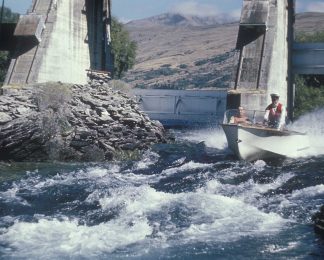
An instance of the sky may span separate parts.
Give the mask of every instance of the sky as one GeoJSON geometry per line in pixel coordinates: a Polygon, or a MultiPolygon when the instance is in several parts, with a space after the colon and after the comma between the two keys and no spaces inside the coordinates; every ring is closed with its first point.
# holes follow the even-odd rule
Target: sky
{"type": "MultiPolygon", "coordinates": [[[[112,0],[112,14],[124,22],[132,20],[145,18],[163,13],[170,12],[203,16],[212,15],[216,15],[220,13],[227,13],[232,16],[239,18],[243,0],[112,0]]],[[[318,12],[324,12],[324,0],[297,0],[296,3],[297,12],[313,11],[318,12]]],[[[9,7],[12,11],[25,14],[28,8],[30,7],[32,0],[5,0],[5,6],[9,7]]]]}

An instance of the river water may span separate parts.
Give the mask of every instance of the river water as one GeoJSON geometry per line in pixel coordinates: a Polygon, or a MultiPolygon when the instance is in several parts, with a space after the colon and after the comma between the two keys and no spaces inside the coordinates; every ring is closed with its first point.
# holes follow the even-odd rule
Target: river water
{"type": "Polygon", "coordinates": [[[53,164],[20,163],[0,165],[0,259],[243,259],[324,259],[324,241],[314,234],[311,217],[324,202],[324,123],[319,122],[324,116],[324,111],[319,110],[300,119],[291,127],[308,131],[312,142],[312,150],[302,158],[287,159],[279,162],[258,161],[251,163],[237,160],[226,147],[226,139],[221,129],[216,128],[189,130],[173,130],[176,137],[175,143],[157,145],[142,154],[137,160],[106,163],[53,164]]]}

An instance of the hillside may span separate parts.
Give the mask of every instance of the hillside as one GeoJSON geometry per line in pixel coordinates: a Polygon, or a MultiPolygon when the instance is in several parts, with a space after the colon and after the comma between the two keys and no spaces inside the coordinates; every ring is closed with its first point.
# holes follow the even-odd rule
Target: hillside
{"type": "MultiPolygon", "coordinates": [[[[227,23],[218,17],[213,19],[209,16],[205,22],[203,18],[187,17],[182,15],[168,14],[157,16],[128,23],[127,27],[130,33],[132,39],[138,43],[137,59],[135,67],[128,73],[124,79],[134,87],[145,88],[183,89],[192,88],[222,88],[230,86],[232,79],[235,74],[237,61],[238,56],[235,47],[238,29],[238,22],[227,23]]],[[[322,13],[305,13],[296,15],[296,32],[310,32],[324,30],[324,17],[322,13]]]]}
{"type": "Polygon", "coordinates": [[[220,14],[216,16],[208,16],[204,17],[198,16],[175,13],[165,13],[160,15],[155,16],[144,19],[137,20],[129,22],[127,25],[131,27],[142,27],[155,25],[178,26],[208,26],[219,25],[234,22],[236,19],[226,14],[220,14]]]}
{"type": "Polygon", "coordinates": [[[306,12],[308,13],[301,13],[296,15],[295,26],[295,32],[298,33],[298,32],[313,33],[319,31],[324,31],[324,13],[306,12]]]}

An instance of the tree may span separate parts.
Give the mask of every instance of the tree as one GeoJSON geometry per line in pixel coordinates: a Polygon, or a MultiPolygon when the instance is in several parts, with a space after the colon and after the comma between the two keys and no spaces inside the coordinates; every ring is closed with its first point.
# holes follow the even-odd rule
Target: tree
{"type": "MultiPolygon", "coordinates": [[[[9,52],[5,51],[0,51],[0,86],[2,85],[5,78],[10,61],[10,56],[9,52]]],[[[13,23],[18,21],[19,15],[20,14],[14,13],[12,13],[10,9],[5,7],[4,6],[2,21],[4,23],[13,23]]]]}
{"type": "Polygon", "coordinates": [[[112,52],[114,59],[114,66],[113,77],[120,79],[124,74],[126,72],[134,66],[135,62],[137,45],[135,41],[131,41],[128,31],[125,29],[123,24],[119,22],[116,18],[112,17],[111,34],[112,42],[111,44],[112,48],[112,52]]]}
{"type": "Polygon", "coordinates": [[[0,87],[3,84],[8,68],[10,60],[9,55],[10,54],[6,51],[0,51],[0,87]]]}
{"type": "Polygon", "coordinates": [[[294,112],[294,117],[298,117],[308,112],[310,112],[317,108],[324,107],[324,85],[317,87],[319,86],[312,86],[307,84],[307,77],[300,75],[298,76],[297,76],[295,81],[296,85],[296,94],[294,112]]]}
{"type": "MultiPolygon", "coordinates": [[[[296,92],[294,112],[295,117],[298,117],[317,108],[324,107],[324,75],[298,75],[295,80],[296,86],[296,92]]],[[[301,33],[297,34],[296,39],[297,42],[308,43],[324,42],[324,32],[316,32],[312,33],[301,33]]]]}
{"type": "Polygon", "coordinates": [[[317,31],[313,33],[308,33],[302,32],[297,34],[296,37],[296,42],[305,43],[313,43],[324,42],[324,32],[318,31],[317,31]]]}

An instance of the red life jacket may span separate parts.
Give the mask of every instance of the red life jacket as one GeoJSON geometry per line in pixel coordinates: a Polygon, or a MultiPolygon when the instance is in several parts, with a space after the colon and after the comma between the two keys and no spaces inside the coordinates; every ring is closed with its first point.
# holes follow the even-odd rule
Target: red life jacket
{"type": "Polygon", "coordinates": [[[265,109],[270,111],[269,114],[269,120],[270,122],[274,122],[278,120],[279,120],[280,117],[282,112],[282,104],[280,103],[279,102],[276,108],[273,108],[272,105],[273,104],[271,104],[265,109]]]}

